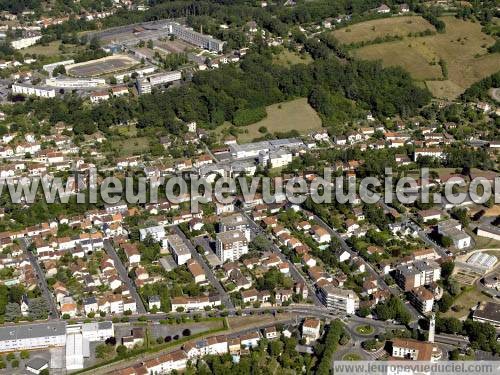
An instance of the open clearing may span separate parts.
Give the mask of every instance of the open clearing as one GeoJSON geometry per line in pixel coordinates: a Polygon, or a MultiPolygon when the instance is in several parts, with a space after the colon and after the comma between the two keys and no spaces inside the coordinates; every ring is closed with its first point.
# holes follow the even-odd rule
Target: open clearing
{"type": "Polygon", "coordinates": [[[337,30],[333,32],[334,36],[342,43],[347,44],[373,40],[379,37],[392,36],[396,35],[401,36],[406,36],[410,33],[421,32],[427,30],[435,31],[435,28],[426,20],[419,16],[406,16],[402,17],[396,17],[379,19],[363,22],[337,30]]]}
{"type": "Polygon", "coordinates": [[[425,81],[429,89],[436,98],[454,99],[473,83],[498,71],[500,64],[500,53],[491,54],[487,52],[487,48],[493,44],[495,40],[491,37],[481,32],[481,24],[460,20],[453,17],[442,17],[446,24],[446,33],[429,36],[414,38],[407,38],[403,40],[366,46],[353,51],[354,55],[359,58],[371,60],[381,60],[384,66],[401,66],[406,70],[417,80],[425,81]],[[446,62],[448,70],[448,80],[443,80],[441,69],[438,63],[441,58],[446,62]]]}
{"type": "Polygon", "coordinates": [[[126,55],[114,55],[95,60],[70,65],[65,68],[68,75],[79,77],[92,77],[111,73],[122,70],[128,69],[138,64],[139,62],[126,55]]]}
{"type": "Polygon", "coordinates": [[[266,118],[254,124],[244,127],[238,129],[244,129],[245,133],[238,135],[238,140],[242,142],[249,142],[256,138],[264,136],[257,130],[261,127],[266,127],[269,133],[284,132],[296,130],[300,133],[306,133],[309,131],[321,128],[321,120],[317,113],[308,103],[306,98],[302,98],[291,101],[276,104],[266,107],[267,114],[266,118]]]}

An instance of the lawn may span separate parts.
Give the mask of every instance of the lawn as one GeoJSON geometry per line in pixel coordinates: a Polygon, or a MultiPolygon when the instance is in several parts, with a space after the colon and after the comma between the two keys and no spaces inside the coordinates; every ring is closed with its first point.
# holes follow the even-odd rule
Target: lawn
{"type": "Polygon", "coordinates": [[[396,35],[401,36],[406,36],[410,33],[421,32],[427,30],[435,31],[435,28],[426,20],[419,16],[406,16],[402,17],[396,17],[379,19],[363,22],[339,29],[333,32],[334,36],[341,42],[346,44],[373,40],[379,37],[392,36],[396,35]]]}
{"type": "Polygon", "coordinates": [[[300,133],[304,133],[321,128],[321,120],[316,112],[307,102],[307,98],[301,98],[292,101],[276,104],[266,107],[267,117],[256,123],[243,128],[245,132],[238,136],[238,140],[244,143],[263,136],[263,134],[259,132],[259,128],[265,127],[269,133],[284,132],[296,130],[300,133]]]}
{"type": "Polygon", "coordinates": [[[359,325],[361,326],[357,326],[355,329],[358,334],[365,335],[369,335],[373,333],[374,332],[374,328],[372,326],[368,325],[359,325]]]}
{"type": "Polygon", "coordinates": [[[451,17],[442,17],[446,24],[446,29],[445,33],[430,36],[414,38],[405,38],[404,40],[366,46],[358,49],[353,52],[356,57],[371,60],[381,60],[385,66],[401,66],[409,72],[416,80],[425,81],[429,89],[435,97],[450,99],[456,98],[460,94],[468,87],[479,80],[496,72],[500,64],[500,54],[489,54],[486,49],[496,41],[490,36],[482,33],[480,24],[461,20],[451,17]],[[438,63],[442,59],[447,63],[448,79],[444,79],[441,68],[438,63]]]}
{"type": "Polygon", "coordinates": [[[302,63],[303,64],[308,64],[313,61],[309,54],[301,54],[294,52],[290,51],[287,49],[283,49],[283,51],[273,57],[273,61],[278,64],[284,66],[289,66],[302,63]]]}
{"type": "MultiPolygon", "coordinates": [[[[478,236],[476,234],[472,234],[473,239],[475,242],[475,249],[495,249],[500,248],[500,241],[484,237],[478,236]]],[[[494,254],[499,258],[500,254],[494,254]]]]}
{"type": "Polygon", "coordinates": [[[342,360],[347,361],[358,361],[362,359],[363,358],[359,355],[355,353],[348,353],[342,357],[342,360]]]}

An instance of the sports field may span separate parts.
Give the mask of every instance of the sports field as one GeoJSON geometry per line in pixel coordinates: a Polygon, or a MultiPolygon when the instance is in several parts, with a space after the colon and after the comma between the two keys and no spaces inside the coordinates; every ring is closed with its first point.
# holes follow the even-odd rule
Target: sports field
{"type": "Polygon", "coordinates": [[[406,16],[402,17],[397,17],[378,19],[363,22],[339,29],[333,32],[334,35],[341,43],[346,44],[373,40],[379,37],[392,36],[406,36],[410,33],[421,32],[427,30],[435,31],[435,28],[426,20],[419,16],[406,16]]]}
{"type": "Polygon", "coordinates": [[[70,65],[66,67],[66,74],[77,77],[93,77],[128,69],[138,64],[138,61],[126,55],[115,55],[113,56],[108,56],[103,58],[80,63],[70,65]]]}
{"type": "Polygon", "coordinates": [[[266,107],[267,117],[261,121],[242,128],[246,131],[238,136],[238,140],[242,142],[249,142],[256,138],[261,137],[264,135],[258,131],[260,127],[265,127],[269,133],[284,132],[296,130],[300,133],[306,133],[312,130],[320,129],[322,125],[321,120],[316,112],[308,103],[306,98],[302,98],[291,101],[276,104],[266,107]]]}
{"type": "Polygon", "coordinates": [[[366,46],[353,51],[355,56],[363,59],[376,60],[381,60],[385,66],[401,66],[409,72],[415,79],[424,81],[429,89],[436,98],[454,99],[473,83],[498,71],[500,64],[500,53],[492,54],[487,52],[487,48],[494,43],[494,38],[483,33],[480,24],[449,17],[442,17],[446,24],[446,31],[431,36],[412,38],[405,38],[404,40],[366,46]],[[441,67],[438,63],[441,59],[446,62],[448,73],[448,80],[443,76],[441,67]]]}

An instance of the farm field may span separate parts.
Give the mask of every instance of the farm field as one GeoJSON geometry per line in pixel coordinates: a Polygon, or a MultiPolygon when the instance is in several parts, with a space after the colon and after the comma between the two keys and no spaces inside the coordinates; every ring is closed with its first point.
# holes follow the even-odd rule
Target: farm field
{"type": "Polygon", "coordinates": [[[267,114],[266,118],[258,122],[245,127],[246,132],[238,136],[238,140],[242,142],[249,142],[254,139],[262,136],[258,129],[263,126],[266,127],[269,133],[284,132],[296,130],[300,133],[305,133],[309,131],[321,128],[321,120],[316,112],[307,102],[307,98],[301,98],[292,101],[276,104],[266,107],[267,114]]]}
{"type": "Polygon", "coordinates": [[[453,17],[442,17],[446,24],[446,29],[445,33],[425,37],[407,38],[403,40],[366,46],[353,51],[354,56],[362,59],[375,60],[381,60],[384,66],[401,66],[406,70],[417,80],[424,81],[431,92],[437,98],[454,99],[473,83],[496,72],[500,64],[500,54],[489,54],[486,49],[494,43],[494,38],[481,32],[481,26],[477,23],[460,20],[453,17]],[[442,59],[446,62],[448,73],[448,79],[444,80],[441,68],[438,62],[442,59]]]}
{"type": "Polygon", "coordinates": [[[354,43],[364,41],[369,41],[381,37],[398,35],[399,36],[406,36],[411,32],[421,32],[427,30],[435,31],[435,28],[426,20],[419,16],[406,16],[402,17],[397,17],[378,19],[363,22],[334,31],[333,34],[341,43],[346,44],[354,43]]]}

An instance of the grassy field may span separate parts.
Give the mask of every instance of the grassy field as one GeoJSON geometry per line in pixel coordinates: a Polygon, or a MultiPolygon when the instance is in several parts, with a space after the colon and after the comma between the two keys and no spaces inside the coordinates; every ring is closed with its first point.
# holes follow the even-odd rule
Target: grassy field
{"type": "Polygon", "coordinates": [[[148,152],[150,145],[150,141],[148,137],[138,137],[125,140],[120,140],[112,141],[112,148],[118,151],[120,157],[124,157],[136,155],[143,153],[148,152]]]}
{"type": "Polygon", "coordinates": [[[493,38],[481,32],[481,24],[460,20],[450,16],[441,18],[446,22],[446,33],[429,36],[414,38],[405,38],[404,40],[366,46],[358,49],[353,52],[356,57],[371,60],[381,60],[385,66],[401,66],[409,72],[416,80],[425,81],[429,89],[435,97],[450,99],[455,98],[473,83],[498,71],[500,64],[500,54],[487,54],[487,48],[495,42],[493,38]],[[441,69],[438,63],[441,58],[446,62],[448,71],[448,80],[444,80],[441,69]]]}
{"type": "Polygon", "coordinates": [[[237,139],[242,142],[249,142],[256,138],[264,136],[257,130],[262,126],[266,127],[269,133],[282,132],[296,130],[301,133],[305,133],[309,131],[321,128],[321,120],[316,112],[307,102],[307,98],[302,98],[291,101],[273,105],[266,107],[267,114],[266,118],[254,124],[244,127],[245,133],[240,134],[237,139]]]}
{"type": "Polygon", "coordinates": [[[469,286],[470,290],[462,292],[456,300],[454,304],[447,312],[441,315],[448,317],[454,317],[459,319],[464,318],[469,314],[471,308],[475,306],[479,302],[487,301],[491,301],[491,299],[474,288],[469,286]],[[453,306],[459,306],[460,306],[460,311],[453,311],[453,306]]]}
{"type": "Polygon", "coordinates": [[[309,54],[299,54],[295,52],[292,52],[287,49],[285,49],[280,53],[273,57],[273,61],[278,64],[284,66],[289,66],[302,63],[303,64],[308,64],[313,61],[309,54]]]}
{"type": "Polygon", "coordinates": [[[45,55],[49,56],[61,54],[59,47],[61,43],[60,41],[55,41],[48,43],[48,46],[38,45],[31,46],[20,51],[24,54],[30,54],[45,55]]]}
{"type": "Polygon", "coordinates": [[[406,16],[404,17],[398,17],[378,19],[359,23],[345,28],[342,28],[333,32],[335,37],[342,43],[347,44],[364,41],[368,41],[373,40],[379,37],[392,36],[396,35],[401,36],[406,36],[411,32],[421,32],[427,30],[435,31],[435,28],[426,20],[419,16],[406,16]]]}

